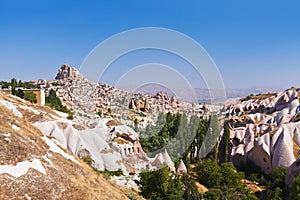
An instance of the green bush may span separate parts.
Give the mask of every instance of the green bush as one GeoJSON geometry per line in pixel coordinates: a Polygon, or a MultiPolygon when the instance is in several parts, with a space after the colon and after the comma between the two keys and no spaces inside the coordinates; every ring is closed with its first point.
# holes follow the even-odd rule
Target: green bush
{"type": "Polygon", "coordinates": [[[293,180],[292,187],[290,195],[290,199],[296,200],[300,200],[300,176],[297,177],[293,180]]]}
{"type": "Polygon", "coordinates": [[[205,200],[220,200],[221,198],[221,194],[222,192],[220,190],[216,189],[211,189],[211,190],[205,193],[203,197],[204,197],[205,200]]]}
{"type": "Polygon", "coordinates": [[[147,199],[160,200],[166,200],[183,199],[183,190],[182,190],[180,178],[176,175],[174,174],[170,174],[169,168],[166,166],[156,171],[154,171],[142,172],[140,175],[142,187],[141,188],[141,195],[147,199]]]}
{"type": "Polygon", "coordinates": [[[123,176],[123,174],[122,170],[112,171],[105,170],[103,171],[97,171],[101,174],[105,174],[111,176],[123,176]]]}
{"type": "Polygon", "coordinates": [[[84,156],[80,158],[82,159],[82,160],[90,166],[92,166],[93,160],[92,161],[91,157],[87,156],[84,156]]]}
{"type": "Polygon", "coordinates": [[[37,103],[37,97],[35,93],[30,91],[31,92],[25,92],[24,95],[24,99],[32,103],[37,103]]]}
{"type": "Polygon", "coordinates": [[[200,183],[201,183],[210,189],[208,193],[204,195],[204,198],[211,199],[220,199],[219,196],[223,199],[253,199],[255,198],[248,189],[246,189],[242,182],[244,175],[242,172],[238,172],[232,163],[224,163],[219,166],[216,161],[215,161],[209,159],[201,161],[200,162],[196,169],[198,175],[198,179],[200,183]]]}
{"type": "Polygon", "coordinates": [[[20,99],[21,97],[23,100],[25,95],[23,90],[19,89],[18,90],[16,93],[16,97],[17,95],[20,99]]]}

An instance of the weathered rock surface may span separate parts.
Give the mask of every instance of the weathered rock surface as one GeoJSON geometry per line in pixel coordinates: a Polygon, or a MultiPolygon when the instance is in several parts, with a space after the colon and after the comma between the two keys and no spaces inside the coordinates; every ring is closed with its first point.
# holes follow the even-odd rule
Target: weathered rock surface
{"type": "Polygon", "coordinates": [[[289,168],[286,176],[285,183],[289,186],[291,187],[292,185],[292,183],[295,177],[296,178],[300,173],[300,159],[297,159],[289,168]]]}
{"type": "Polygon", "coordinates": [[[104,117],[113,115],[116,117],[124,119],[137,119],[141,126],[144,126],[155,123],[155,119],[160,112],[172,112],[170,113],[184,112],[188,114],[199,115],[208,117],[212,111],[219,111],[221,107],[219,106],[193,104],[178,100],[176,97],[170,97],[164,92],[159,92],[155,95],[143,94],[139,93],[135,94],[104,84],[99,83],[99,84],[92,82],[83,77],[76,68],[66,65],[62,65],[58,72],[55,80],[47,82],[47,83],[40,86],[46,90],[46,93],[52,89],[56,90],[58,96],[63,100],[65,104],[73,109],[77,115],[90,114],[94,115],[96,113],[104,117]]]}
{"type": "Polygon", "coordinates": [[[264,172],[270,173],[274,167],[290,167],[292,164],[298,157],[297,151],[300,145],[300,124],[297,119],[299,111],[299,103],[298,94],[299,90],[295,89],[290,89],[279,93],[259,95],[251,97],[242,100],[238,103],[227,106],[227,114],[229,118],[229,122],[231,131],[230,135],[232,148],[231,155],[233,161],[237,163],[248,158],[261,167],[264,172]]]}

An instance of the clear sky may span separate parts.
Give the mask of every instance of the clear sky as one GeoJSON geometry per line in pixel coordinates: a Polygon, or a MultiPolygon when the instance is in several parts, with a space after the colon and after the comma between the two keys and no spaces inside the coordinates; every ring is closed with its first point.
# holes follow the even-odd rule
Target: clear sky
{"type": "Polygon", "coordinates": [[[195,0],[191,1],[167,0],[156,1],[152,0],[89,1],[69,0],[29,1],[0,0],[0,80],[8,80],[12,77],[24,80],[43,78],[48,79],[53,79],[59,67],[64,63],[78,67],[91,50],[102,41],[114,34],[133,28],[144,27],[162,27],[179,31],[191,37],[201,44],[209,53],[217,65],[223,77],[225,86],[233,89],[263,87],[285,88],[293,86],[300,87],[300,1],[271,1],[253,0],[249,1],[233,0],[195,0]]]}

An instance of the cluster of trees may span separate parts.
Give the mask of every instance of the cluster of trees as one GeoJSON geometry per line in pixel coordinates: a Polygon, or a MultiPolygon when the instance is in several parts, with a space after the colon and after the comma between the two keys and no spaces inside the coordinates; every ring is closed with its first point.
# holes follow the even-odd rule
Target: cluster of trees
{"type": "MultiPolygon", "coordinates": [[[[219,134],[218,118],[212,115],[210,119],[201,119],[195,116],[189,118],[184,114],[177,114],[173,115],[169,113],[167,114],[160,114],[156,126],[149,126],[142,130],[138,130],[141,134],[141,143],[146,152],[153,152],[165,146],[176,137],[175,146],[186,149],[182,157],[190,173],[183,176],[179,176],[172,173],[165,167],[156,171],[141,173],[141,194],[148,199],[265,199],[269,200],[292,199],[300,199],[300,175],[295,179],[291,188],[285,184],[285,180],[287,169],[275,168],[271,174],[264,174],[261,169],[249,160],[236,166],[230,163],[230,130],[228,125],[225,121],[224,132],[217,145],[210,143],[208,135],[215,137],[219,134]],[[248,188],[243,183],[244,178],[266,188],[266,190],[252,194],[248,188]],[[207,187],[209,191],[202,195],[198,193],[195,183],[196,181],[207,187]],[[210,153],[204,158],[201,157],[201,148],[203,144],[205,148],[211,149],[210,153]],[[193,137],[192,143],[187,143],[186,137],[193,137]],[[193,163],[193,168],[189,165],[193,163]]],[[[176,152],[176,149],[169,148],[168,151],[171,156],[175,156],[172,151],[176,152]]],[[[136,125],[134,129],[139,129],[136,125]]]]}
{"type": "MultiPolygon", "coordinates": [[[[207,151],[210,152],[206,157],[207,158],[217,159],[217,153],[216,138],[218,138],[220,130],[218,124],[218,120],[217,116],[213,115],[210,119],[202,119],[196,116],[191,116],[189,119],[186,114],[182,114],[178,113],[173,115],[174,114],[168,113],[166,114],[160,113],[157,122],[155,126],[147,126],[145,129],[139,130],[140,134],[140,141],[143,148],[145,152],[154,152],[162,148],[171,143],[172,145],[167,146],[168,153],[170,154],[171,158],[179,158],[183,153],[183,159],[188,161],[192,163],[196,163],[200,158],[202,154],[207,151]],[[206,137],[205,145],[203,143],[206,137]]],[[[134,127],[137,129],[137,126],[134,127]]]]}
{"type": "Polygon", "coordinates": [[[27,82],[23,83],[20,79],[19,83],[15,78],[12,78],[10,84],[4,84],[6,87],[11,86],[12,92],[12,94],[19,97],[32,103],[37,103],[37,97],[35,93],[31,91],[25,92],[23,91],[25,90],[19,89],[18,90],[15,88],[20,87],[28,89],[32,89],[37,87],[36,86],[32,84],[27,82]]]}
{"type": "Polygon", "coordinates": [[[174,200],[180,199],[195,200],[202,199],[202,195],[198,193],[198,191],[193,181],[189,175],[185,175],[181,177],[175,174],[169,172],[169,168],[166,166],[156,171],[149,171],[140,173],[141,187],[141,195],[147,199],[164,200],[174,200]]]}
{"type": "MultiPolygon", "coordinates": [[[[297,199],[291,193],[291,188],[286,185],[285,182],[286,175],[287,171],[287,168],[274,168],[271,174],[264,174],[261,169],[257,166],[252,162],[253,161],[248,160],[244,162],[241,162],[236,166],[238,170],[244,172],[245,176],[246,179],[257,183],[258,185],[263,186],[267,189],[261,192],[257,192],[256,195],[260,199],[274,200],[287,199],[297,199]]],[[[299,187],[300,189],[300,185],[299,183],[299,187]]]]}
{"type": "Polygon", "coordinates": [[[278,200],[285,199],[300,200],[300,176],[294,179],[291,189],[285,183],[286,169],[275,168],[271,174],[267,175],[260,172],[250,173],[249,172],[255,170],[260,170],[253,163],[249,163],[249,166],[248,174],[237,170],[237,168],[230,162],[219,164],[214,160],[210,159],[204,159],[199,161],[194,169],[187,174],[180,176],[171,172],[167,166],[155,171],[145,171],[140,174],[141,195],[148,199],[186,199],[190,200],[205,199],[213,200],[228,199],[255,199],[278,200]],[[249,177],[249,175],[254,175],[261,176],[259,179],[255,178],[258,182],[259,185],[266,187],[266,190],[252,194],[248,188],[243,183],[243,179],[254,179],[249,177]],[[199,193],[195,184],[196,181],[200,183],[209,189],[209,191],[203,194],[199,193]]]}
{"type": "MultiPolygon", "coordinates": [[[[140,141],[142,145],[145,152],[153,152],[162,148],[163,147],[174,138],[178,131],[182,118],[186,117],[186,115],[179,114],[173,115],[171,113],[167,113],[166,115],[162,113],[160,113],[156,124],[155,126],[150,125],[145,128],[146,129],[138,130],[141,136],[140,137],[140,141]]],[[[137,130],[138,129],[137,125],[135,125],[135,129],[137,130]]]]}
{"type": "Polygon", "coordinates": [[[207,199],[253,199],[255,198],[245,186],[243,185],[242,180],[244,177],[244,173],[239,171],[234,167],[232,163],[223,163],[220,165],[215,161],[210,159],[206,159],[200,161],[195,170],[197,174],[199,182],[209,188],[209,192],[205,193],[204,198],[207,199]]]}
{"type": "Polygon", "coordinates": [[[73,119],[73,114],[71,110],[69,109],[64,105],[63,105],[61,101],[57,95],[55,91],[56,90],[51,89],[48,96],[46,97],[45,102],[46,100],[46,105],[52,108],[61,112],[67,113],[68,115],[68,119],[73,119]]]}
{"type": "Polygon", "coordinates": [[[17,89],[19,90],[12,90],[12,94],[19,97],[32,103],[37,103],[37,97],[35,93],[31,91],[24,92],[22,89],[17,89]]]}
{"type": "Polygon", "coordinates": [[[41,87],[39,86],[29,82],[22,82],[22,80],[17,81],[17,79],[13,78],[12,78],[10,82],[2,81],[0,82],[0,86],[1,85],[3,89],[8,88],[11,86],[12,88],[16,88],[18,87],[28,89],[36,89],[41,87]]]}
{"type": "Polygon", "coordinates": [[[186,174],[182,176],[177,175],[170,172],[168,167],[166,166],[156,171],[143,172],[140,174],[141,182],[141,195],[148,199],[173,199],[185,199],[189,200],[206,199],[212,200],[217,199],[257,199],[243,184],[242,180],[244,176],[243,172],[238,172],[234,166],[230,163],[224,163],[220,165],[215,161],[210,159],[206,159],[199,162],[194,170],[194,174],[196,173],[196,177],[193,173],[186,174]],[[210,190],[204,194],[200,194],[195,184],[196,181],[206,186],[210,190]]]}

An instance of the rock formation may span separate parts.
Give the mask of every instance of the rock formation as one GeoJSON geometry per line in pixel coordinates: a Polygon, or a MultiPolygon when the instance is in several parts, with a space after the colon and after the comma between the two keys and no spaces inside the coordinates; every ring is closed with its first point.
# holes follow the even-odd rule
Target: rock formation
{"type": "Polygon", "coordinates": [[[279,93],[266,94],[249,97],[227,107],[227,115],[229,118],[228,122],[230,127],[231,149],[231,157],[233,162],[237,163],[248,158],[253,161],[256,165],[260,166],[265,173],[270,173],[274,167],[289,167],[298,157],[297,149],[299,149],[300,143],[300,124],[298,121],[297,117],[299,113],[299,103],[298,94],[299,90],[294,89],[290,89],[279,93]]]}
{"type": "MultiPolygon", "coordinates": [[[[75,111],[75,115],[89,114],[93,115],[97,113],[103,117],[112,115],[125,119],[130,119],[132,120],[137,119],[141,126],[144,126],[155,123],[154,119],[158,116],[160,112],[169,112],[173,113],[184,112],[191,115],[200,115],[205,117],[209,117],[210,113],[214,110],[220,111],[220,106],[207,105],[205,106],[198,104],[192,104],[178,100],[175,96],[170,98],[166,92],[159,92],[155,95],[143,94],[139,93],[135,94],[104,84],[91,82],[81,75],[77,69],[73,67],[63,64],[58,72],[55,79],[39,85],[48,93],[53,88],[64,103],[75,111]]],[[[36,84],[40,83],[38,80],[36,84]]]]}
{"type": "Polygon", "coordinates": [[[179,174],[182,175],[187,173],[187,169],[183,161],[181,159],[180,161],[176,171],[178,175],[179,174]]]}

